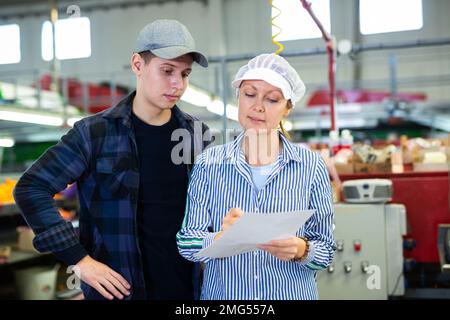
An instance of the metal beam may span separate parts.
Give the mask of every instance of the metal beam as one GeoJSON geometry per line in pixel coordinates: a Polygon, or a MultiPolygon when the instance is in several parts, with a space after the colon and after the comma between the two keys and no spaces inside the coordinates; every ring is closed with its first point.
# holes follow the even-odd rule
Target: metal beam
{"type": "MultiPolygon", "coordinates": [[[[83,0],[82,3],[82,12],[102,11],[116,9],[125,9],[135,7],[144,7],[150,5],[163,5],[172,2],[177,2],[177,3],[190,1],[193,2],[200,2],[207,6],[209,0],[138,0],[98,2],[83,0]]],[[[0,20],[6,20],[19,18],[34,17],[48,15],[48,10],[42,9],[42,5],[48,4],[48,0],[37,0],[5,1],[0,0],[0,6],[5,8],[10,7],[15,8],[28,6],[26,9],[13,11],[0,15],[0,20]],[[40,5],[35,9],[29,7],[35,5],[40,5]]],[[[58,10],[61,14],[65,14],[68,6],[73,4],[73,1],[60,1],[58,4],[58,10]]]]}
{"type": "MultiPolygon", "coordinates": [[[[386,43],[364,44],[357,44],[353,45],[351,53],[356,54],[367,51],[391,50],[396,49],[403,49],[420,47],[439,46],[445,46],[450,45],[450,38],[441,38],[437,39],[432,39],[426,40],[420,39],[413,41],[386,43]]],[[[209,62],[214,63],[220,63],[225,59],[226,62],[233,62],[237,61],[248,60],[256,56],[266,52],[260,52],[256,53],[252,53],[232,55],[221,57],[214,56],[208,58],[209,62]]],[[[326,48],[321,48],[317,47],[304,50],[296,51],[284,51],[279,55],[286,57],[290,57],[311,56],[325,54],[327,53],[326,48]]]]}

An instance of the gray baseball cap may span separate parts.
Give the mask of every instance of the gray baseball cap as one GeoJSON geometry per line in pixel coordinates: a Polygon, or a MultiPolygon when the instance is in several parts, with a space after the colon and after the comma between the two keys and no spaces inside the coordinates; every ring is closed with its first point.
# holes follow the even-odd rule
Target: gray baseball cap
{"type": "Polygon", "coordinates": [[[208,67],[208,62],[206,56],[195,49],[195,42],[187,27],[175,20],[161,19],[147,24],[139,33],[136,46],[134,52],[137,53],[145,51],[149,51],[158,57],[170,60],[191,53],[195,62],[204,67],[208,67]]]}

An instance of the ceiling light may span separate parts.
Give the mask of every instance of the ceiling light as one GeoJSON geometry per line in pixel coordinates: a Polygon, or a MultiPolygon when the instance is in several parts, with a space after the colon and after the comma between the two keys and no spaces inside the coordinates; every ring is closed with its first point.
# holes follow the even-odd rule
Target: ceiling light
{"type": "Polygon", "coordinates": [[[0,147],[13,147],[15,143],[15,141],[13,139],[9,138],[0,138],[0,147]]]}
{"type": "MultiPolygon", "coordinates": [[[[207,110],[218,115],[223,116],[224,112],[224,105],[222,101],[220,100],[214,100],[214,101],[207,105],[207,110]]],[[[238,109],[235,105],[227,104],[227,108],[226,112],[227,118],[232,119],[230,120],[238,121],[238,109]]]]}
{"type": "Polygon", "coordinates": [[[30,123],[37,124],[53,126],[59,126],[63,125],[64,121],[63,121],[62,117],[46,115],[34,113],[15,111],[10,111],[0,110],[0,120],[1,120],[30,123]]]}
{"type": "Polygon", "coordinates": [[[209,94],[199,89],[189,86],[186,90],[184,94],[182,95],[181,100],[182,100],[193,105],[204,107],[208,106],[211,102],[212,100],[209,94]]]}

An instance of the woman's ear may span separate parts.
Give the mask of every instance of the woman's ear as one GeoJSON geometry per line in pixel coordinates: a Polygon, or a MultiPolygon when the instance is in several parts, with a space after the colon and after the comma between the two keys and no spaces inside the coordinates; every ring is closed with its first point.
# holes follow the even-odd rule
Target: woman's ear
{"type": "Polygon", "coordinates": [[[291,102],[290,101],[289,99],[286,104],[286,105],[283,115],[285,117],[287,117],[291,111],[293,107],[291,102]]]}

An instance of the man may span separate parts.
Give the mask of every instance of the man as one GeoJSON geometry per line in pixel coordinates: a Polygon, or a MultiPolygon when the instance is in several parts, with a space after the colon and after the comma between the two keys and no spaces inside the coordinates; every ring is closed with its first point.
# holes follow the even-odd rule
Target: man
{"type": "Polygon", "coordinates": [[[208,134],[206,125],[200,125],[201,130],[194,135],[194,118],[183,112],[175,105],[187,88],[189,75],[194,61],[204,67],[208,64],[206,57],[196,50],[194,40],[186,27],[176,20],[157,20],[144,27],[139,33],[136,48],[131,59],[131,68],[136,77],[136,91],[127,96],[114,107],[80,121],[54,146],[45,152],[23,175],[15,188],[14,197],[26,220],[36,234],[33,245],[41,252],[50,251],[67,264],[76,266],[81,278],[85,299],[193,299],[195,286],[193,281],[194,265],[183,259],[178,253],[175,236],[181,226],[184,215],[187,187],[192,161],[178,162],[171,158],[172,152],[178,141],[171,141],[172,132],[178,128],[190,133],[190,141],[184,141],[183,159],[195,157],[192,146],[206,146],[210,141],[203,141],[203,133],[208,134]],[[73,182],[77,182],[80,202],[80,234],[78,239],[72,224],[63,220],[54,206],[53,195],[73,182]]]}

